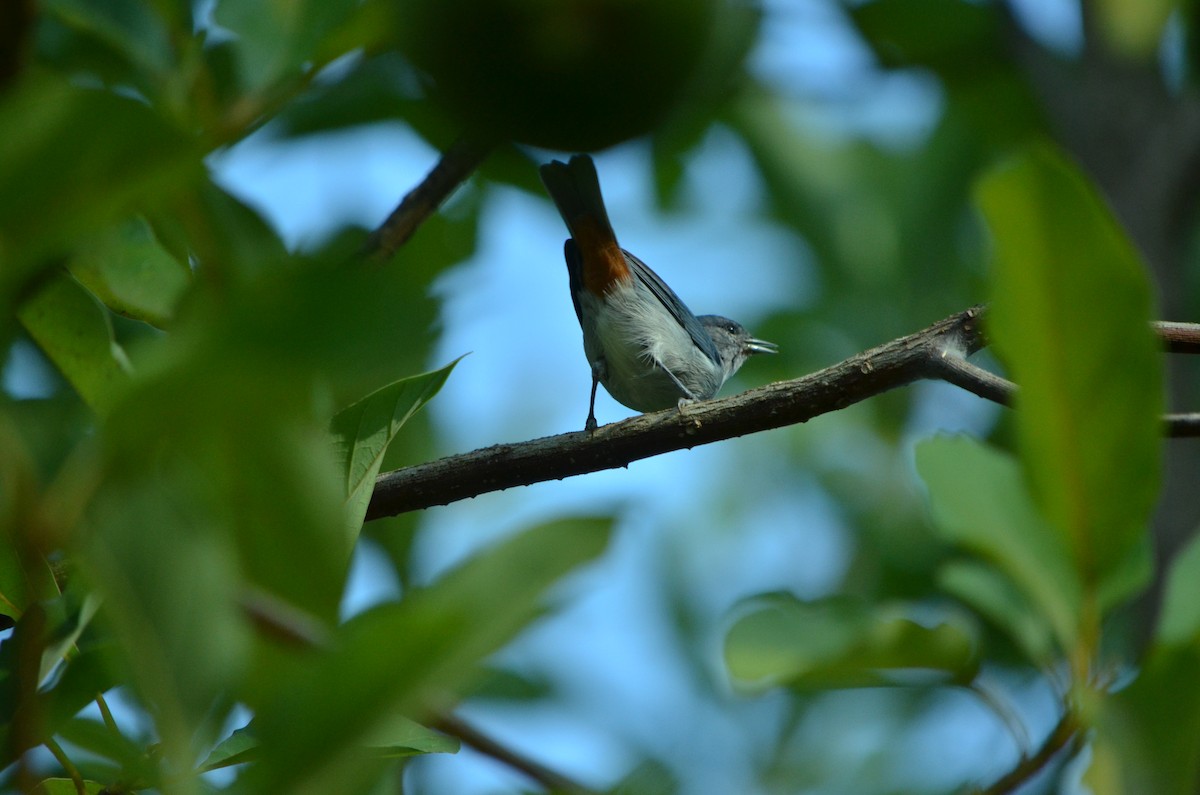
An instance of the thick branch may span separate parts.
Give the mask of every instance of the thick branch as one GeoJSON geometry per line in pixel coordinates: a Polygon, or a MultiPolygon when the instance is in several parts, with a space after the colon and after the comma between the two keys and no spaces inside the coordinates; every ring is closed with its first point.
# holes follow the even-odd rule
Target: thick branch
{"type": "MultiPolygon", "coordinates": [[[[617,467],[660,454],[803,422],[921,379],[940,379],[1002,405],[1009,405],[1018,388],[1013,383],[964,360],[987,344],[979,325],[984,309],[978,305],[913,334],[887,343],[803,378],[774,383],[734,396],[640,416],[599,428],[595,433],[576,432],[524,442],[494,446],[386,473],[378,477],[366,516],[368,520],[444,504],[490,492],[617,467]]],[[[1200,353],[1200,325],[1158,322],[1153,326],[1169,352],[1200,353]]],[[[1200,414],[1168,414],[1162,418],[1167,437],[1200,437],[1200,414]]]]}
{"type": "Polygon", "coordinates": [[[582,431],[513,444],[499,445],[383,474],[378,478],[367,514],[367,520],[443,504],[489,492],[616,467],[656,455],[806,421],[923,378],[940,377],[947,359],[960,358],[982,348],[983,338],[978,323],[983,307],[973,307],[909,336],[894,340],[803,378],[770,384],[738,395],[644,415],[602,427],[590,435],[582,431]]]}
{"type": "Polygon", "coordinates": [[[379,228],[372,233],[364,247],[364,252],[372,259],[385,260],[391,257],[412,235],[424,220],[435,211],[448,196],[480,165],[492,148],[491,144],[465,134],[449,148],[425,178],[407,194],[379,228]]]}

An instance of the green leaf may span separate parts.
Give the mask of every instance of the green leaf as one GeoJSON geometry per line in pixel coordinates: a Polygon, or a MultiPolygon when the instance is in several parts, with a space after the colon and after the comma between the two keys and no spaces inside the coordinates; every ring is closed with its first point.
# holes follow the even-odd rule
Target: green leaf
{"type": "Polygon", "coordinates": [[[77,281],[67,274],[58,274],[21,304],[17,315],[25,329],[71,384],[85,402],[100,415],[105,415],[128,385],[132,369],[124,352],[114,339],[110,321],[103,307],[77,281]]]}
{"type": "Polygon", "coordinates": [[[1017,645],[1031,662],[1044,666],[1052,663],[1055,658],[1055,638],[1053,628],[1044,616],[1036,610],[1022,591],[999,569],[991,565],[974,561],[953,561],[941,567],[938,573],[938,584],[945,591],[954,596],[1002,629],[1017,645]]]}
{"type": "Polygon", "coordinates": [[[334,438],[336,464],[342,476],[346,508],[347,536],[353,542],[361,528],[377,475],[388,447],[404,424],[441,389],[460,357],[441,369],[399,380],[374,392],[340,412],[333,419],[330,427],[334,438]]]}
{"type": "Polygon", "coordinates": [[[1177,0],[1096,0],[1092,10],[1099,31],[1109,46],[1120,56],[1147,61],[1151,61],[1157,56],[1166,25],[1172,14],[1184,4],[1177,0]]]}
{"type": "MultiPolygon", "coordinates": [[[[380,759],[393,759],[431,753],[457,753],[460,748],[459,740],[437,732],[401,715],[392,715],[384,718],[364,737],[364,745],[368,747],[371,758],[380,759]]],[[[208,771],[254,761],[261,758],[261,747],[252,723],[233,732],[216,746],[200,766],[200,771],[208,771]]]]}
{"type": "Polygon", "coordinates": [[[1082,175],[1049,147],[1038,147],[990,173],[977,185],[977,199],[994,237],[993,304],[988,316],[989,334],[1019,387],[1015,416],[1023,457],[1037,501],[1054,532],[1061,534],[1074,554],[1075,564],[1088,587],[1100,587],[1144,543],[1148,518],[1157,496],[1160,478],[1160,416],[1163,409],[1161,351],[1148,323],[1153,317],[1149,283],[1141,260],[1102,200],[1082,175]]]}
{"type": "Polygon", "coordinates": [[[38,679],[40,685],[51,671],[71,650],[99,608],[100,600],[95,594],[89,593],[83,594],[82,601],[75,605],[77,599],[70,588],[55,601],[65,608],[62,618],[52,629],[43,650],[38,679]]]}
{"type": "Polygon", "coordinates": [[[861,33],[886,65],[928,65],[950,79],[961,79],[964,74],[976,74],[980,65],[995,65],[1002,55],[1001,17],[992,6],[965,3],[960,0],[880,0],[871,3],[856,5],[851,10],[851,17],[861,33]]]}
{"type": "Polygon", "coordinates": [[[546,590],[563,575],[601,553],[608,539],[611,523],[608,519],[571,519],[541,525],[480,553],[427,588],[410,593],[402,602],[382,605],[357,616],[340,629],[327,651],[297,662],[296,667],[276,672],[268,694],[260,692],[255,724],[265,754],[261,765],[248,772],[247,787],[256,792],[311,792],[348,791],[367,752],[362,746],[398,714],[418,718],[434,704],[440,704],[472,679],[481,660],[507,642],[542,612],[546,590]]]}
{"type": "Polygon", "coordinates": [[[135,208],[148,206],[180,192],[188,180],[203,175],[200,144],[163,121],[145,102],[103,91],[81,88],[48,76],[24,80],[0,99],[0,183],[21,189],[0,191],[0,242],[8,261],[0,273],[0,300],[8,305],[42,264],[71,249],[76,240],[130,214],[135,208]]]}
{"type": "Polygon", "coordinates": [[[1153,793],[1157,795],[1193,795],[1200,777],[1200,681],[1196,673],[1200,668],[1200,644],[1194,642],[1186,646],[1156,649],[1146,661],[1133,683],[1103,702],[1092,742],[1092,760],[1083,781],[1095,795],[1124,795],[1128,793],[1153,793]]]}
{"type": "Polygon", "coordinates": [[[203,772],[231,766],[255,760],[260,757],[260,748],[258,740],[253,731],[252,724],[235,730],[215,747],[201,765],[199,769],[203,772]]]}
{"type": "Polygon", "coordinates": [[[117,732],[101,721],[90,718],[75,717],[62,724],[55,734],[73,746],[118,763],[125,779],[138,781],[143,783],[157,780],[158,772],[146,747],[133,739],[117,732]]]}
{"type": "MultiPolygon", "coordinates": [[[[48,778],[38,783],[33,790],[33,795],[79,795],[79,791],[73,781],[68,778],[48,778]]],[[[108,792],[107,785],[92,781],[84,781],[84,792],[88,795],[103,795],[108,792]]]]}
{"type": "Polygon", "coordinates": [[[1179,645],[1200,641],[1200,535],[1196,535],[1176,557],[1168,574],[1159,624],[1157,631],[1157,641],[1167,645],[1179,645]]]}
{"type": "Polygon", "coordinates": [[[457,753],[460,749],[461,742],[456,738],[437,732],[401,715],[394,714],[386,717],[367,734],[364,743],[382,758],[398,758],[431,753],[457,753]]]}
{"type": "Polygon", "coordinates": [[[253,0],[220,0],[214,12],[215,22],[238,35],[237,51],[242,84],[254,91],[264,89],[276,81],[294,74],[313,63],[322,64],[338,53],[326,53],[320,45],[346,20],[359,4],[358,0],[298,0],[264,3],[253,0]]]}
{"type": "MultiPolygon", "coordinates": [[[[173,65],[172,47],[168,31],[150,4],[136,0],[107,0],[103,3],[96,3],[85,0],[46,0],[42,10],[56,17],[70,28],[97,41],[128,62],[138,70],[155,77],[164,75],[173,65]]],[[[147,85],[143,79],[138,85],[147,85]]],[[[77,44],[74,49],[83,49],[77,44]]]]}
{"type": "Polygon", "coordinates": [[[143,218],[135,218],[104,231],[94,239],[80,248],[68,265],[72,275],[114,312],[164,328],[174,313],[175,306],[191,281],[191,271],[159,245],[148,223],[143,218]]]}
{"type": "Polygon", "coordinates": [[[844,596],[806,602],[784,595],[753,599],[748,613],[737,620],[725,638],[725,660],[732,676],[745,686],[760,687],[784,684],[805,689],[879,686],[913,681],[912,673],[923,672],[943,681],[970,681],[979,668],[974,632],[960,621],[948,618],[931,627],[918,623],[904,606],[876,607],[844,596]]]}
{"type": "Polygon", "coordinates": [[[1063,649],[1073,649],[1078,633],[1082,600],[1082,586],[1063,538],[1051,531],[1033,503],[1017,461],[970,438],[944,436],[922,441],[916,448],[916,469],[929,490],[935,527],[941,536],[949,542],[979,556],[1004,573],[1048,621],[1063,649]]]}

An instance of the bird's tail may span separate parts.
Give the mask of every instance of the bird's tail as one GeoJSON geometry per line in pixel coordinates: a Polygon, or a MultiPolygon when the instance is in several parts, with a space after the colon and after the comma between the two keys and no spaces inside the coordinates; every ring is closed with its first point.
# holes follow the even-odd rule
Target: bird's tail
{"type": "Polygon", "coordinates": [[[581,220],[591,226],[598,226],[606,235],[616,239],[607,215],[596,170],[592,160],[588,155],[574,155],[568,163],[552,161],[539,168],[541,178],[564,221],[574,238],[577,226],[581,220]]]}
{"type": "Polygon", "coordinates": [[[566,163],[553,161],[540,167],[540,176],[579,250],[582,261],[582,284],[597,296],[606,293],[614,280],[629,280],[632,275],[608,218],[595,168],[591,158],[586,155],[575,155],[566,163]]]}

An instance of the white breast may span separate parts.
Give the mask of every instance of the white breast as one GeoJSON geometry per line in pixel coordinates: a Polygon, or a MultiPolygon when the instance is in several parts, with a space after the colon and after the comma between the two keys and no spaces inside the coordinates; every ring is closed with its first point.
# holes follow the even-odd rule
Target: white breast
{"type": "Polygon", "coordinates": [[[632,284],[621,286],[610,292],[603,302],[585,290],[578,295],[584,319],[582,323],[585,353],[591,364],[603,359],[605,376],[602,381],[607,391],[617,400],[628,407],[640,411],[657,411],[675,406],[681,398],[707,399],[715,395],[723,380],[721,368],[699,349],[686,331],[651,293],[632,284]],[[689,394],[680,390],[676,380],[684,386],[689,394]]]}

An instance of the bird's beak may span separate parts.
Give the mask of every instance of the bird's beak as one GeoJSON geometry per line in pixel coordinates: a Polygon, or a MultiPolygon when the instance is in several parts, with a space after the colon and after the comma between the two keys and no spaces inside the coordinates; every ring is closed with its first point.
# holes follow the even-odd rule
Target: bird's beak
{"type": "Polygon", "coordinates": [[[780,348],[774,343],[755,338],[751,338],[745,342],[745,350],[747,354],[777,353],[780,348]]]}

